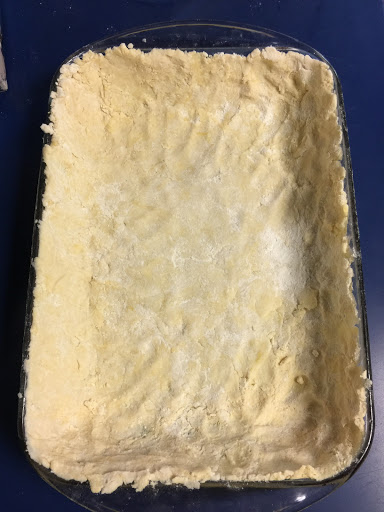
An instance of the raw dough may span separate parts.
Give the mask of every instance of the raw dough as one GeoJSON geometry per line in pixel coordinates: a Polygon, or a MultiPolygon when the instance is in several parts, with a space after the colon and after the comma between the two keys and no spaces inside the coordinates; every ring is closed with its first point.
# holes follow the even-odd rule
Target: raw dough
{"type": "Polygon", "coordinates": [[[158,50],[145,53],[122,45],[100,54],[89,52],[72,64],[63,66],[52,104],[49,132],[53,134],[51,144],[44,147],[46,185],[36,276],[30,350],[26,366],[28,377],[25,424],[27,444],[31,457],[65,479],[89,480],[93,491],[109,492],[129,481],[139,490],[151,482],[182,483],[193,488],[208,480],[248,481],[330,477],[350,464],[361,445],[364,426],[364,383],[357,362],[358,319],[351,289],[351,254],[346,235],[348,209],[343,185],[345,171],[341,164],[340,134],[332,73],[325,64],[295,52],[281,53],[272,48],[253,51],[249,56],[158,50]]]}

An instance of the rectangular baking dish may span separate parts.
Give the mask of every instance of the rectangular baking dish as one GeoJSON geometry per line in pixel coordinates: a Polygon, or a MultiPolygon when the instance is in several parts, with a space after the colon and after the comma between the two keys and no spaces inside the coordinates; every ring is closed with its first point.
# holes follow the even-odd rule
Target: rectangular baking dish
{"type": "MultiPolygon", "coordinates": [[[[188,490],[181,486],[158,486],[138,493],[129,486],[123,486],[107,496],[91,493],[88,484],[63,480],[31,459],[27,453],[23,420],[25,411],[24,393],[26,385],[26,376],[23,363],[21,374],[21,386],[19,398],[18,431],[25,451],[30,462],[44,480],[71,499],[91,510],[100,511],[114,510],[123,512],[135,508],[142,510],[157,510],[162,507],[166,510],[184,510],[189,506],[199,510],[208,510],[211,506],[246,507],[252,503],[252,510],[299,510],[322,498],[347,480],[357,469],[367,454],[373,437],[374,421],[372,390],[367,388],[365,396],[366,404],[365,433],[362,445],[354,462],[340,473],[327,480],[317,481],[307,479],[263,482],[207,482],[198,490],[188,490]]],[[[69,63],[89,50],[100,53],[113,46],[132,43],[136,48],[146,51],[156,48],[168,48],[186,50],[204,51],[210,54],[218,52],[234,53],[246,55],[255,49],[272,46],[281,51],[296,51],[327,63],[333,74],[335,91],[337,96],[339,122],[342,129],[342,164],[346,170],[345,188],[349,207],[348,232],[351,248],[355,257],[352,265],[354,274],[353,291],[356,301],[360,320],[359,329],[360,359],[361,370],[366,372],[367,379],[371,379],[371,372],[365,299],[358,228],[352,174],[350,154],[341,86],[335,71],[322,55],[308,46],[287,36],[266,29],[215,22],[179,22],[171,24],[159,24],[130,30],[83,47],[64,62],[69,63]]],[[[33,306],[33,293],[35,282],[33,259],[37,256],[39,248],[39,231],[36,226],[42,215],[42,199],[45,187],[44,166],[42,161],[40,171],[35,212],[35,226],[33,234],[30,272],[27,298],[23,353],[23,362],[28,356],[33,306]]],[[[50,92],[55,91],[59,70],[52,79],[50,92]]],[[[50,144],[51,135],[44,133],[43,144],[50,144]]]]}

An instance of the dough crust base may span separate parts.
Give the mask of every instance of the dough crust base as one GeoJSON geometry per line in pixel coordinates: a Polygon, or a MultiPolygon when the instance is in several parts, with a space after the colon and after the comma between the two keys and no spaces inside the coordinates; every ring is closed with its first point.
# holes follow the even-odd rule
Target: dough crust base
{"type": "Polygon", "coordinates": [[[345,171],[341,164],[340,134],[332,73],[325,64],[295,52],[281,53],[270,47],[247,56],[159,50],[146,53],[121,45],[101,55],[90,52],[62,69],[52,103],[51,124],[42,128],[53,134],[51,144],[44,147],[46,185],[34,295],[33,321],[27,375],[25,429],[30,457],[65,479],[89,480],[93,492],[111,492],[123,483],[132,483],[139,491],[151,482],[180,483],[193,488],[208,480],[253,481],[331,477],[350,464],[361,446],[364,427],[364,384],[358,364],[358,320],[351,288],[351,255],[346,235],[348,209],[343,185],[345,171]]]}

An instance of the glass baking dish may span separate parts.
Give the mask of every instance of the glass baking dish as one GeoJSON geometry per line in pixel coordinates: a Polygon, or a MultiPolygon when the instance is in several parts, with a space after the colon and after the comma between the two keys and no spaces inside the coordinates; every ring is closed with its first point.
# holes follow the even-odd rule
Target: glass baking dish
{"type": "MultiPolygon", "coordinates": [[[[26,376],[23,364],[21,372],[21,386],[19,398],[18,431],[26,454],[31,464],[45,481],[72,500],[90,510],[101,512],[112,511],[124,512],[130,510],[152,511],[157,510],[219,510],[288,511],[298,511],[323,498],[350,478],[366,457],[372,441],[374,426],[372,388],[366,388],[366,403],[365,434],[361,448],[354,462],[334,477],[321,481],[307,479],[263,482],[209,482],[202,484],[200,489],[190,490],[178,485],[149,487],[138,493],[126,484],[110,494],[93,494],[88,484],[64,480],[31,459],[27,453],[23,420],[25,409],[24,391],[26,386],[26,376]]],[[[89,50],[100,53],[111,47],[126,43],[144,51],[149,51],[153,48],[169,48],[185,50],[205,51],[210,54],[217,52],[235,53],[246,55],[255,49],[273,46],[281,51],[295,51],[326,62],[332,71],[338,102],[339,123],[342,129],[342,163],[346,170],[345,188],[349,205],[348,233],[354,257],[353,268],[354,273],[353,286],[360,320],[359,329],[360,357],[361,370],[366,372],[367,378],[371,380],[371,372],[365,298],[362,273],[361,257],[349,146],[341,87],[335,71],[323,56],[310,47],[288,36],[262,28],[220,22],[187,21],[152,25],[134,29],[96,42],[83,47],[68,58],[64,63],[69,63],[89,50]]],[[[23,353],[23,361],[28,357],[35,277],[34,267],[31,263],[27,300],[23,353]]],[[[45,185],[43,161],[40,172],[35,213],[35,227],[33,235],[31,261],[37,256],[39,247],[39,232],[36,226],[42,215],[42,199],[45,185]]],[[[50,92],[55,90],[60,71],[58,70],[52,80],[50,92]]],[[[51,135],[44,133],[43,144],[50,144],[51,135]]]]}

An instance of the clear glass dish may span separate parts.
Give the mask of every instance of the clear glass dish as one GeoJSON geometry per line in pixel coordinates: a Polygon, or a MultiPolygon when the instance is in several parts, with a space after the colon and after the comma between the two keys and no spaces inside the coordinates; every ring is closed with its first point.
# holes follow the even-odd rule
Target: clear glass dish
{"type": "MultiPolygon", "coordinates": [[[[189,490],[182,486],[157,486],[138,493],[128,485],[119,488],[111,494],[93,494],[87,483],[63,480],[31,459],[27,454],[23,421],[25,409],[24,392],[27,378],[22,365],[18,423],[19,435],[29,461],[43,479],[60,492],[84,507],[97,512],[139,510],[143,511],[212,510],[292,511],[299,511],[327,495],[351,477],[367,455],[373,437],[374,421],[372,390],[367,388],[366,400],[365,434],[361,448],[354,462],[340,473],[327,480],[317,481],[307,479],[270,482],[207,482],[197,490],[189,490]]],[[[138,49],[149,51],[153,48],[170,48],[186,50],[205,51],[210,54],[217,52],[235,53],[246,55],[256,48],[273,46],[282,51],[296,51],[326,62],[333,72],[335,89],[338,99],[338,112],[342,133],[343,164],[347,172],[345,185],[349,206],[348,232],[352,249],[355,256],[353,267],[354,272],[353,289],[360,317],[359,336],[361,351],[360,366],[370,380],[371,374],[365,298],[362,273],[361,258],[350,154],[341,87],[336,73],[324,57],[312,48],[290,37],[262,28],[218,22],[185,22],[150,25],[125,32],[85,46],[69,57],[64,63],[69,63],[89,50],[100,53],[111,47],[124,43],[131,43],[138,49]]],[[[23,352],[23,359],[28,358],[35,278],[34,268],[31,264],[28,292],[23,352]]],[[[41,163],[35,214],[35,225],[41,219],[44,188],[44,162],[41,163]]],[[[32,245],[32,260],[37,256],[39,247],[38,230],[35,226],[32,245]]],[[[55,90],[59,69],[52,80],[51,91],[55,90]]],[[[44,144],[50,144],[50,134],[44,134],[44,144]]]]}

